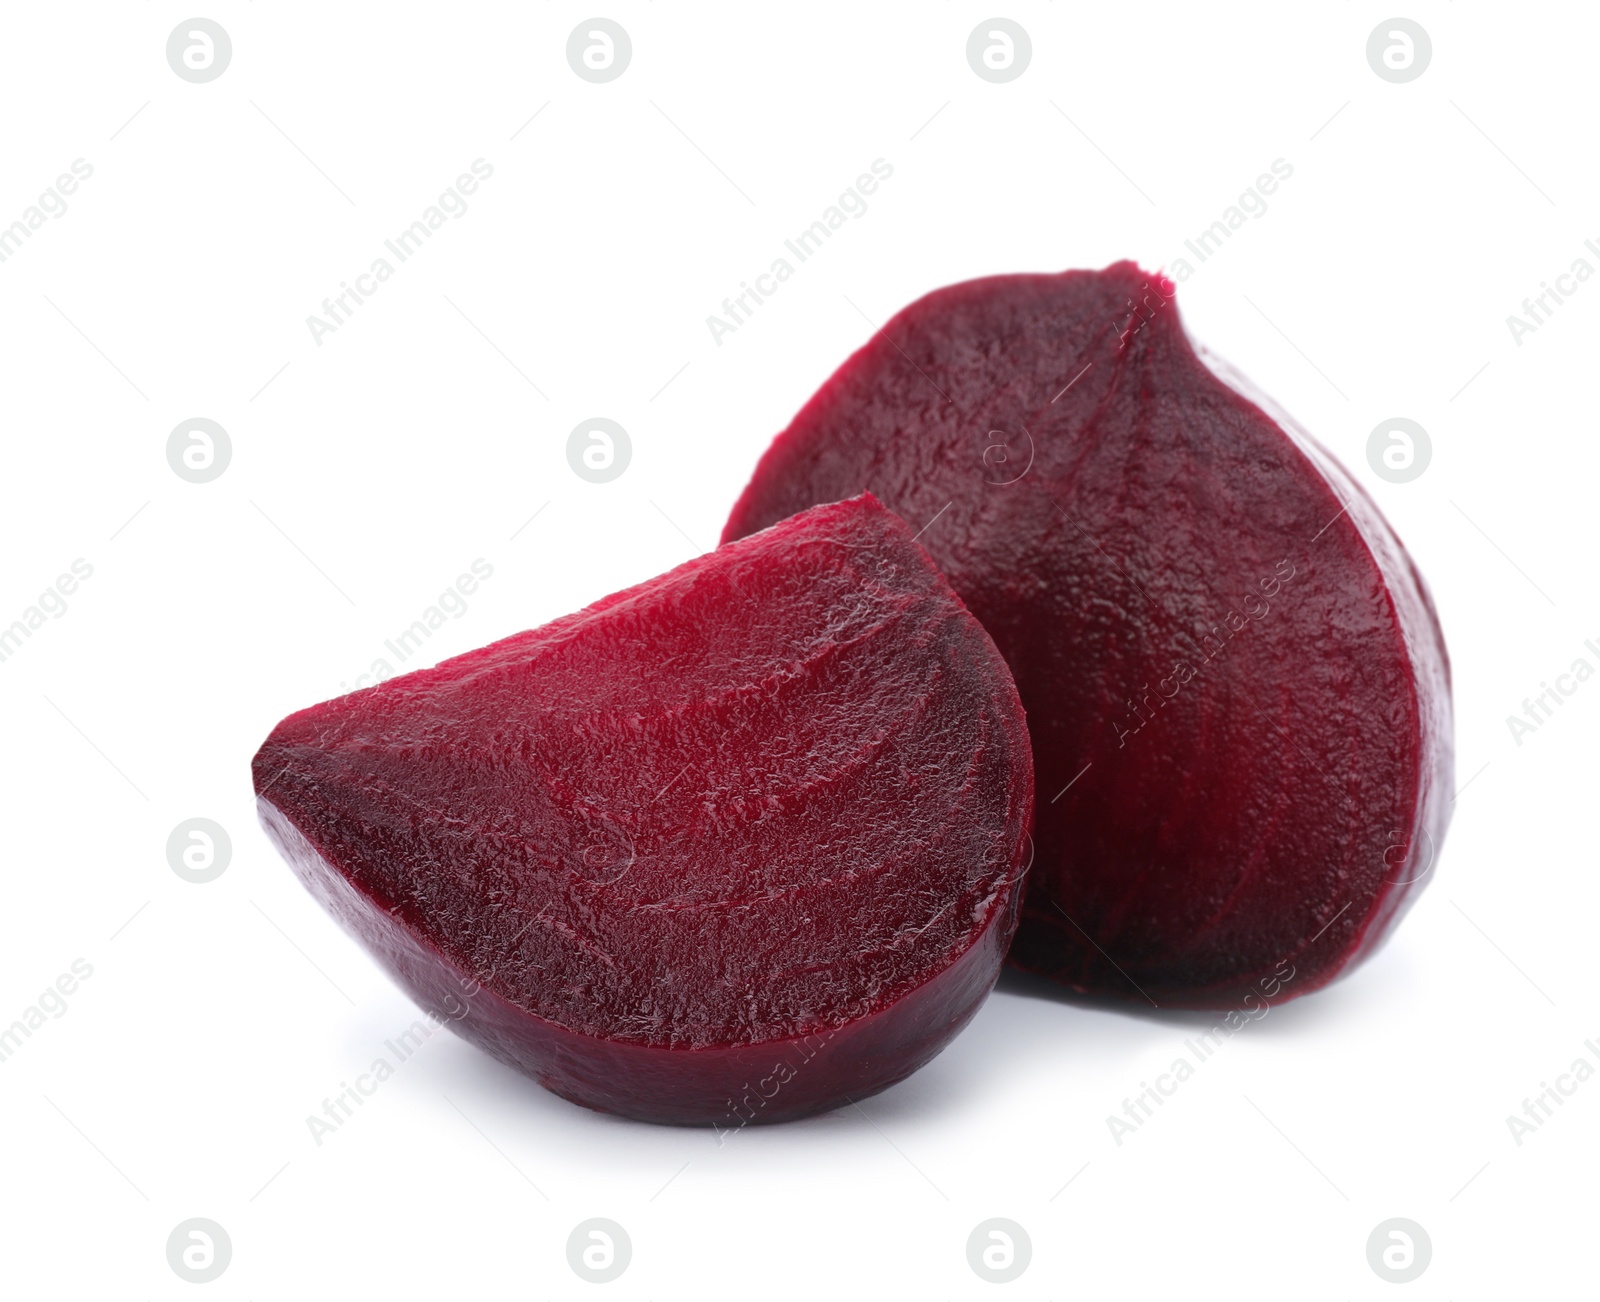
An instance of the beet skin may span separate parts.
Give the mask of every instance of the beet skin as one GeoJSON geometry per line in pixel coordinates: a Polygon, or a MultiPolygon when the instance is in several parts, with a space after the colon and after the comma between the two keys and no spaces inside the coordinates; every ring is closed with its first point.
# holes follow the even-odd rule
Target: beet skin
{"type": "Polygon", "coordinates": [[[1083,991],[1166,1005],[1215,1008],[1294,997],[1320,987],[1378,945],[1431,874],[1451,802],[1452,733],[1447,652],[1425,584],[1372,502],[1321,447],[1217,377],[1184,337],[1171,283],[1123,262],[1100,272],[1003,276],[946,287],[905,309],[839,369],[767,451],[723,533],[734,540],[808,506],[871,491],[905,518],[1008,659],[1029,717],[1040,797],[1036,856],[1011,961],[1083,991]]]}
{"type": "Polygon", "coordinates": [[[886,1088],[929,1060],[970,1019],[994,983],[1016,925],[1032,810],[1031,746],[1005,661],[900,520],[869,497],[814,509],[547,626],[292,715],[276,727],[253,761],[262,821],[308,888],[425,1009],[486,1050],[567,1099],[649,1121],[735,1126],[809,1115],[886,1088]]]}

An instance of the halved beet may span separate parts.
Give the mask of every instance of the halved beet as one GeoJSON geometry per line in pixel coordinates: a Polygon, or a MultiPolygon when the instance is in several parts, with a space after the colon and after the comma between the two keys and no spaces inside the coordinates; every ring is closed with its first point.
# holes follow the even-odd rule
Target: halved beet
{"type": "Polygon", "coordinates": [[[1031,758],[1024,717],[1004,661],[901,521],[869,496],[809,511],[539,629],[289,716],[274,729],[252,765],[262,820],[308,888],[423,1007],[493,1055],[577,1103],[650,1121],[734,1125],[812,1114],[888,1087],[931,1059],[973,1015],[997,977],[1016,923],[1032,807],[1031,758]]]}
{"type": "Polygon", "coordinates": [[[808,506],[869,490],[924,531],[920,538],[1010,662],[1030,720],[1039,793],[1038,847],[1011,961],[1085,991],[1199,1008],[1292,997],[1320,987],[1379,943],[1427,877],[1448,819],[1452,765],[1448,659],[1425,584],[1374,505],[1325,451],[1281,416],[1276,419],[1209,370],[1182,332],[1170,282],[1122,262],[1100,272],[1002,276],[946,287],[904,310],[838,370],[766,453],[724,531],[733,540],[808,506]]]}

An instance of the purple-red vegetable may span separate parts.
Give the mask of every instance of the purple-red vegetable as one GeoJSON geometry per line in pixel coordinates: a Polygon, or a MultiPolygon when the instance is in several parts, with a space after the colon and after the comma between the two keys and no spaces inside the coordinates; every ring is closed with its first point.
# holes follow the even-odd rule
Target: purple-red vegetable
{"type": "Polygon", "coordinates": [[[869,497],[813,509],[541,628],[291,715],[275,728],[253,761],[261,818],[307,887],[423,1007],[462,1035],[564,1097],[595,1108],[657,1122],[740,1124],[791,1118],[842,1105],[899,1081],[939,1051],[973,1014],[994,983],[1016,923],[1033,800],[1029,737],[1003,658],[899,519],[869,497]]]}
{"type": "Polygon", "coordinates": [[[870,491],[920,530],[920,539],[1009,661],[1029,717],[1039,794],[1037,851],[1011,961],[1086,992],[1199,1008],[1292,997],[1320,987],[1375,948],[1429,877],[1448,819],[1453,765],[1449,665],[1437,618],[1424,582],[1373,503],[1323,448],[1213,373],[1184,336],[1170,283],[1123,262],[1099,272],[999,276],[940,289],[902,311],[836,372],[766,452],[723,534],[735,540],[806,507],[870,491]]]}

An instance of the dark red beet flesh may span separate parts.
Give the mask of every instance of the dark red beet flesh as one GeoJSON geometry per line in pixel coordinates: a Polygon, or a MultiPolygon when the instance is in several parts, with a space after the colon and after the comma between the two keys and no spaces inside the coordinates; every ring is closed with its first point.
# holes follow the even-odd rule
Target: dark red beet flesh
{"type": "Polygon", "coordinates": [[[968,1021],[995,982],[1016,924],[1033,802],[1030,750],[1023,713],[1004,660],[901,521],[868,496],[807,512],[542,628],[289,716],[274,729],[252,766],[263,821],[308,888],[418,1002],[470,1040],[572,1101],[644,1120],[729,1126],[809,1115],[887,1087],[929,1060],[968,1021]]]}
{"type": "Polygon", "coordinates": [[[1453,759],[1448,660],[1424,581],[1373,504],[1324,450],[1283,418],[1275,419],[1208,369],[1181,330],[1172,284],[1123,262],[1100,272],[1004,276],[949,286],[908,307],[840,368],[766,453],[723,533],[734,540],[807,506],[871,491],[923,532],[920,540],[1008,658],[1029,717],[1039,795],[1037,850],[1011,961],[1082,991],[1194,1008],[1295,997],[1321,986],[1378,945],[1430,874],[1448,817],[1453,759]]]}

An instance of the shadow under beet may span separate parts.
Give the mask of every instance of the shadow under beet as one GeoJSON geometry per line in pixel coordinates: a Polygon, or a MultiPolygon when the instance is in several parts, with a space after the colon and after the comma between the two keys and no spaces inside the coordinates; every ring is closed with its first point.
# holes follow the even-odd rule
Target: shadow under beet
{"type": "MultiPolygon", "coordinates": [[[[1018,1074],[1035,1074],[1053,1058],[1060,1073],[1061,1103],[1071,1103],[1073,1063],[1129,1060],[1224,1025],[1231,1010],[1164,1009],[1135,998],[1127,1000],[1082,994],[1048,978],[1007,968],[973,1022],[939,1055],[913,1075],[864,1103],[873,1120],[914,1124],[961,1112],[1003,1093],[1007,1080],[1018,1074]]],[[[1312,1034],[1355,1016],[1373,993],[1356,982],[1340,981],[1311,995],[1272,1005],[1266,1013],[1250,1017],[1241,1009],[1242,1023],[1220,1039],[1270,1040],[1312,1034]]]]}
{"type": "Polygon", "coordinates": [[[1304,995],[1272,1001],[1268,1015],[1252,1009],[1209,1009],[1163,1008],[1147,997],[1132,993],[1127,999],[1081,993],[1047,977],[1007,967],[1002,970],[995,992],[1127,1016],[1179,1028],[1204,1029],[1220,1023],[1235,1011],[1245,1018],[1244,1027],[1278,1027],[1280,1034],[1303,1027],[1310,1021],[1344,1016],[1340,993],[1347,988],[1343,979],[1304,995]]]}

